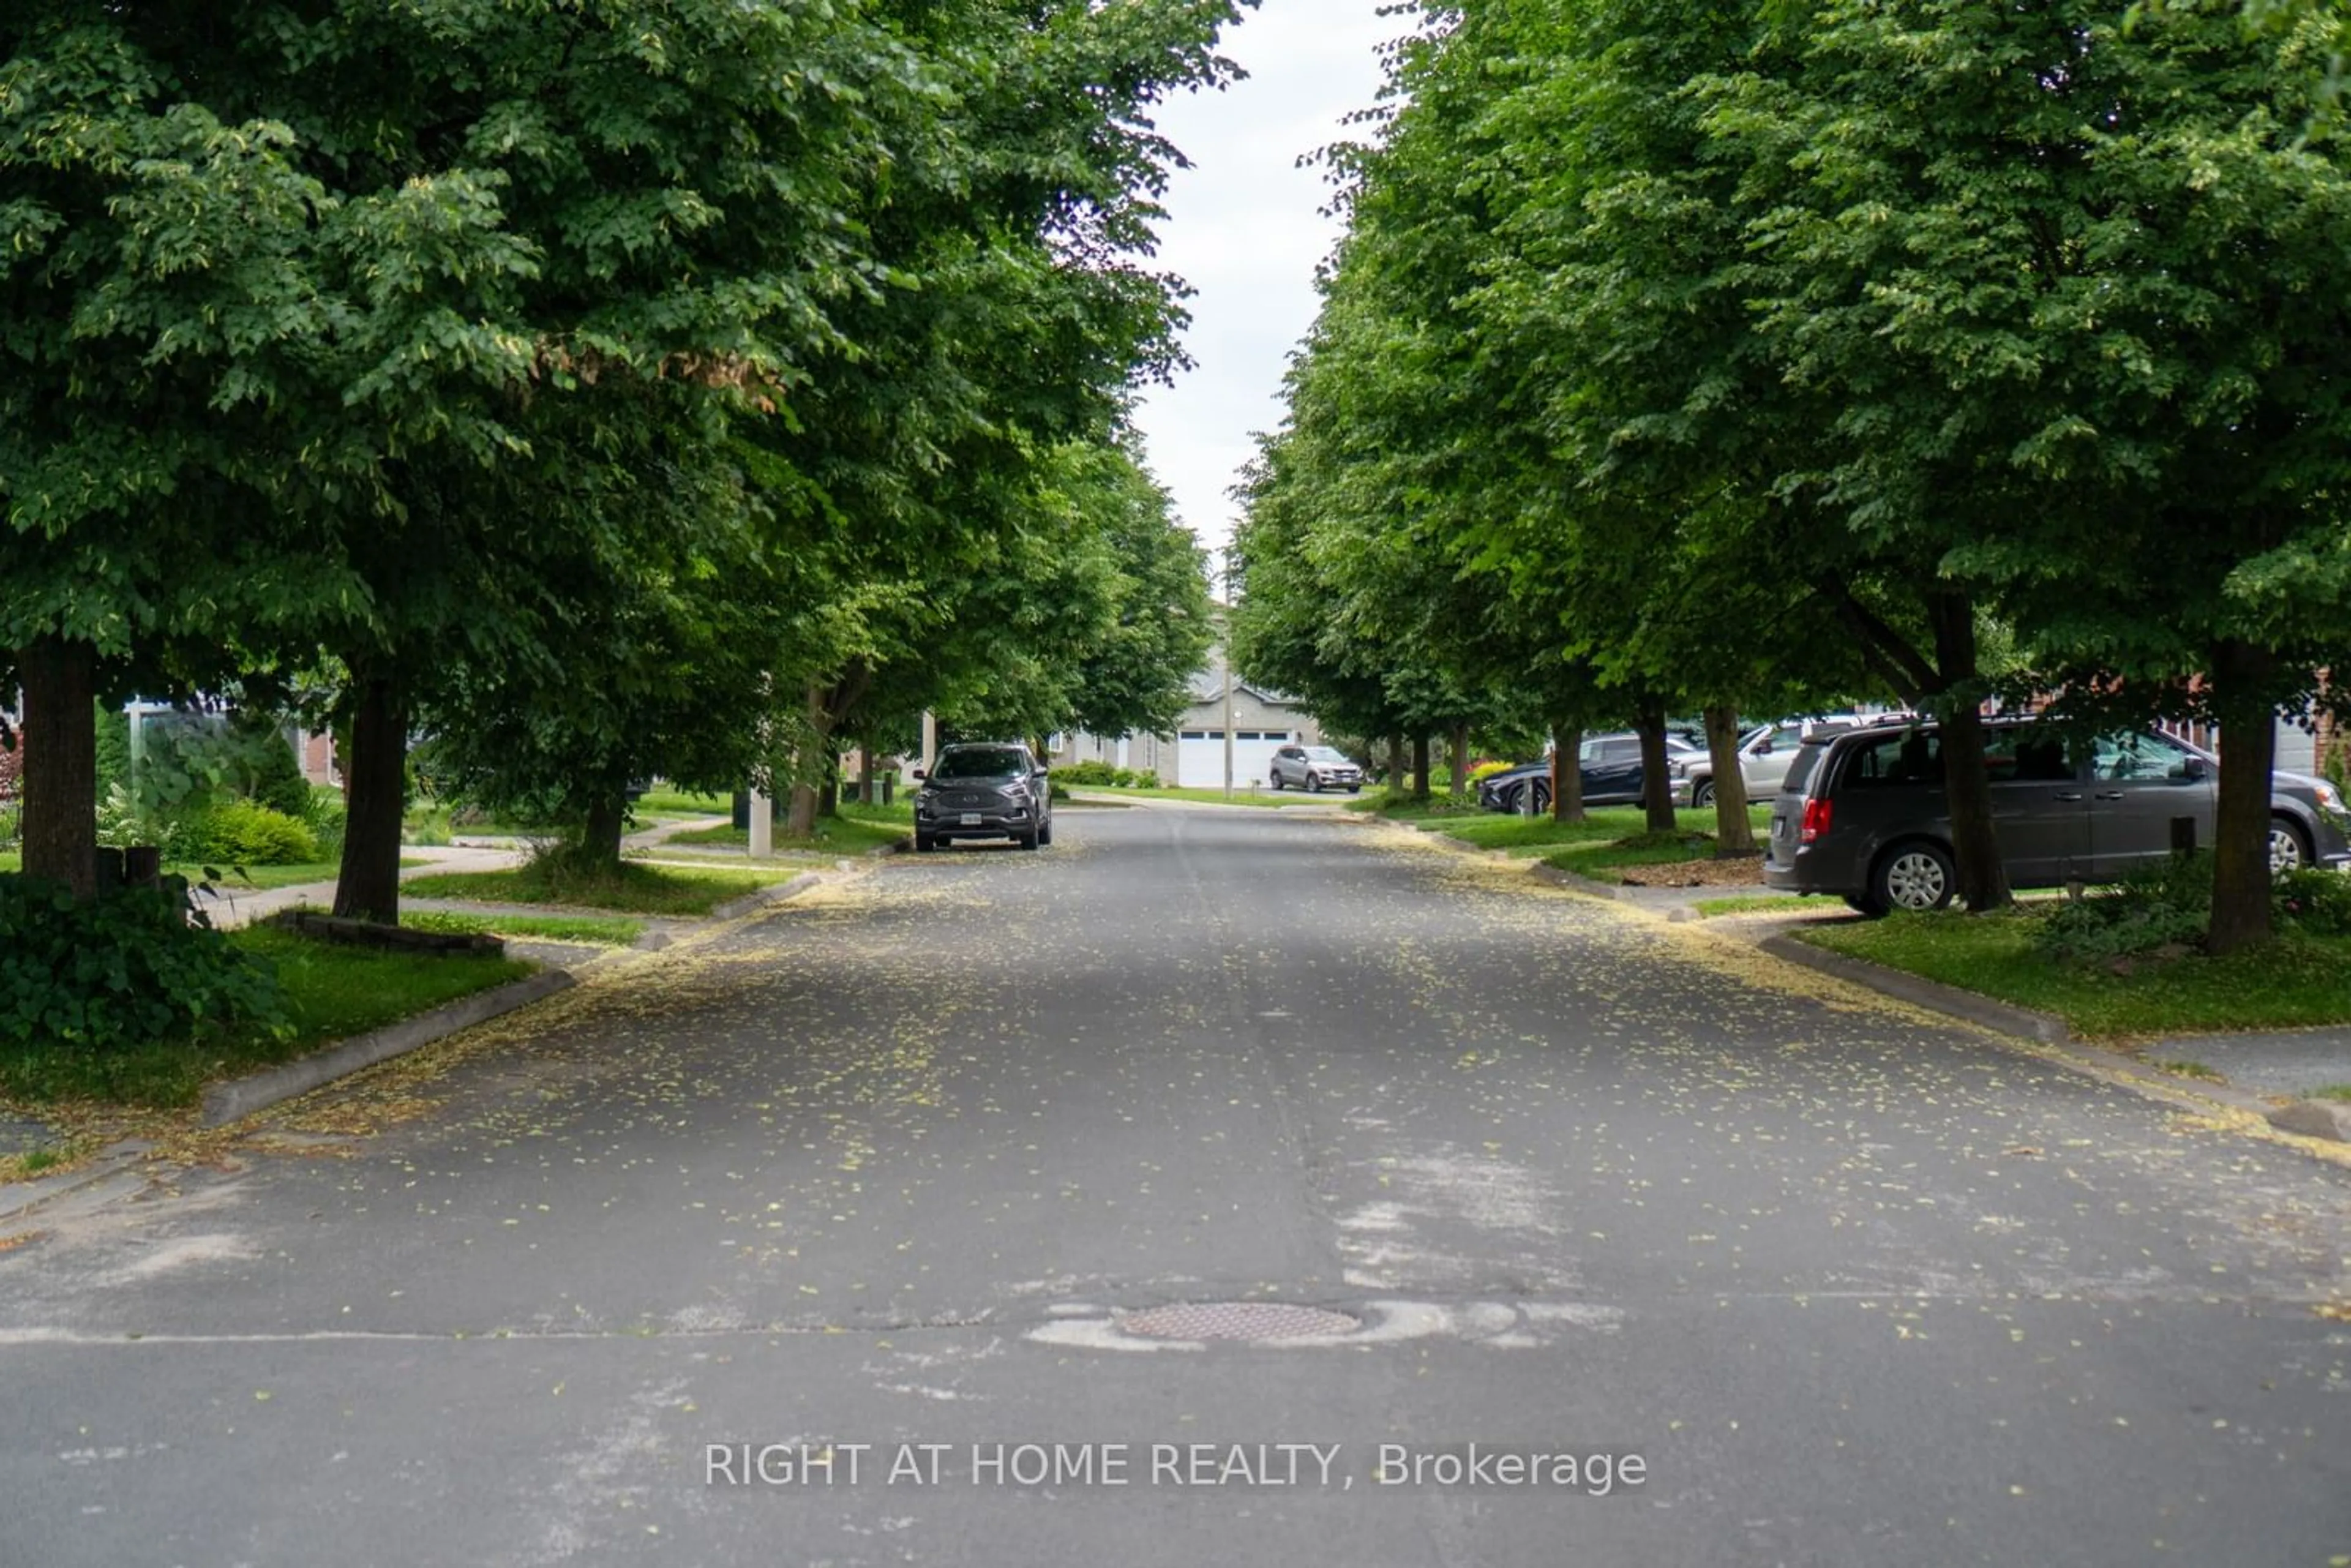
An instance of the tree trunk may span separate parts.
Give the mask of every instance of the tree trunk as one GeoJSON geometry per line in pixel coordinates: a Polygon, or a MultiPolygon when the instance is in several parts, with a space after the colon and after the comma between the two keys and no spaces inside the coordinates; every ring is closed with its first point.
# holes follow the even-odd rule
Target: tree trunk
{"type": "Polygon", "coordinates": [[[1638,702],[1636,724],[1643,762],[1642,799],[1646,814],[1646,829],[1652,833],[1671,833],[1677,826],[1667,768],[1665,707],[1662,697],[1646,696],[1638,702]]]}
{"type": "Polygon", "coordinates": [[[1412,798],[1416,802],[1426,804],[1431,796],[1430,771],[1431,747],[1429,737],[1423,732],[1414,737],[1412,757],[1412,798]]]}
{"type": "Polygon", "coordinates": [[[1457,803],[1464,798],[1469,768],[1468,748],[1469,743],[1469,731],[1468,724],[1458,724],[1451,732],[1450,746],[1448,797],[1457,803]]]}
{"type": "Polygon", "coordinates": [[[1753,857],[1758,852],[1749,811],[1749,802],[1739,764],[1740,732],[1735,713],[1728,707],[1717,706],[1703,710],[1711,768],[1717,821],[1718,858],[1753,857]]]}
{"type": "Polygon", "coordinates": [[[2215,648],[2210,678],[2220,737],[2214,851],[2214,893],[2206,946],[2215,956],[2237,952],[2263,942],[2272,936],[2272,890],[2268,842],[2273,770],[2275,758],[2275,715],[2262,686],[2275,660],[2267,651],[2231,640],[2215,648]]]}
{"type": "Polygon", "coordinates": [[[873,756],[871,742],[862,742],[859,748],[859,768],[858,800],[862,805],[870,806],[877,804],[873,756]]]}
{"type": "Polygon", "coordinates": [[[815,786],[796,781],[790,788],[785,830],[788,836],[799,839],[813,838],[818,813],[819,793],[815,786]]]}
{"type": "Polygon", "coordinates": [[[18,652],[24,702],[22,754],[24,804],[21,821],[23,874],[68,886],[78,901],[88,902],[96,895],[95,647],[87,643],[44,636],[18,652]]]}
{"type": "Polygon", "coordinates": [[[1389,742],[1388,789],[1393,793],[1401,794],[1407,790],[1409,779],[1406,744],[1401,734],[1391,736],[1389,742]]]}
{"type": "MultiPolygon", "coordinates": [[[[819,802],[817,781],[822,777],[821,770],[810,768],[812,754],[804,749],[795,758],[795,778],[789,799],[785,832],[793,838],[807,839],[814,835],[819,802]]],[[[804,690],[804,712],[818,758],[830,759],[833,719],[826,688],[811,682],[804,690]]]]}
{"type": "Polygon", "coordinates": [[[841,773],[841,754],[838,747],[828,746],[826,768],[819,794],[818,810],[820,815],[828,818],[838,818],[839,814],[841,773]]]}
{"type": "Polygon", "coordinates": [[[590,800],[581,846],[581,866],[585,869],[616,874],[621,863],[622,837],[626,813],[626,798],[623,789],[599,790],[590,800]]]}
{"type": "Polygon", "coordinates": [[[396,925],[398,918],[399,859],[405,798],[405,751],[408,722],[404,706],[389,680],[371,678],[360,681],[351,727],[350,754],[344,758],[347,806],[346,831],[332,914],[340,917],[396,925]]]}
{"type": "Polygon", "coordinates": [[[1556,823],[1580,823],[1587,820],[1583,798],[1580,757],[1583,731],[1579,726],[1553,726],[1552,733],[1552,813],[1556,823]]]}
{"type": "Polygon", "coordinates": [[[2006,906],[2013,901],[1996,831],[1984,753],[1985,737],[1980,706],[1969,694],[1978,674],[1973,605],[1965,594],[1930,593],[1927,606],[1935,638],[1937,674],[1943,692],[1959,691],[1962,696],[1950,702],[1941,719],[1944,774],[1958,882],[1957,894],[1970,912],[1981,913],[2006,906]]]}

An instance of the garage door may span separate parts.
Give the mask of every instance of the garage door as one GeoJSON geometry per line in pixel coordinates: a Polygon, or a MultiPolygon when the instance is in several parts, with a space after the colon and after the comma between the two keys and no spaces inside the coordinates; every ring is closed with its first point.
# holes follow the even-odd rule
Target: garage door
{"type": "MultiPolygon", "coordinates": [[[[1187,788],[1222,789],[1225,781],[1225,737],[1222,730],[1182,731],[1179,737],[1178,784],[1187,788]]],[[[1261,785],[1270,777],[1270,764],[1274,752],[1293,739],[1290,731],[1235,730],[1233,748],[1233,782],[1236,789],[1245,789],[1254,780],[1261,785]]]]}

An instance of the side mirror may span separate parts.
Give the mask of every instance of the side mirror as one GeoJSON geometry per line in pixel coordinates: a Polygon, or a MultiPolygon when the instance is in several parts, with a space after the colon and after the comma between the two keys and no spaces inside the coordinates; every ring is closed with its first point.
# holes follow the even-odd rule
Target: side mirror
{"type": "Polygon", "coordinates": [[[1774,747],[1772,741],[1767,737],[1759,742],[1754,748],[1754,755],[1762,756],[1772,755],[1774,747]]]}
{"type": "Polygon", "coordinates": [[[2182,768],[2183,777],[2190,780],[2201,780],[2209,776],[2209,768],[2204,758],[2199,756],[2190,755],[2183,760],[2182,768]]]}
{"type": "Polygon", "coordinates": [[[911,779],[919,781],[926,779],[926,770],[918,768],[911,770],[911,779]]]}

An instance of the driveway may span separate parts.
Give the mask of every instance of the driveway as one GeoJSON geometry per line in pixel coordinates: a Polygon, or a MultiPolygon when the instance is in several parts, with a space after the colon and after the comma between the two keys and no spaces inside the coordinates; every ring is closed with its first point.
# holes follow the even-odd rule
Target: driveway
{"type": "Polygon", "coordinates": [[[47,1219],[0,1255],[0,1474],[10,1563],[1231,1564],[2324,1563],[2351,1551],[2351,1325],[2343,1322],[2351,1174],[1740,949],[1380,827],[1263,811],[1070,811],[1042,854],[976,846],[893,862],[770,914],[597,972],[576,990],[285,1114],[138,1201],[47,1219]]]}

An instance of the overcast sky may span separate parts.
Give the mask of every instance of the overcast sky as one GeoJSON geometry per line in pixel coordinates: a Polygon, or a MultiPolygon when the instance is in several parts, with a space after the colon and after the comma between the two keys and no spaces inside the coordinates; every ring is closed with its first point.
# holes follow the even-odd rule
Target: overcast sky
{"type": "Polygon", "coordinates": [[[1137,413],[1155,476],[1173,494],[1178,514],[1212,550],[1228,542],[1238,510],[1226,493],[1254,450],[1251,434],[1279,425],[1280,382],[1289,354],[1311,324],[1317,304],[1312,274],[1336,237],[1336,226],[1318,213],[1331,196],[1319,170],[1296,168],[1297,158],[1341,136],[1343,115],[1371,105],[1382,78],[1375,47],[1401,31],[1410,19],[1379,16],[1376,0],[1266,0],[1227,37],[1223,52],[1249,71],[1249,78],[1221,93],[1192,95],[1162,107],[1157,124],[1196,167],[1177,172],[1167,193],[1160,263],[1196,288],[1185,345],[1196,365],[1168,388],[1150,388],[1137,413]]]}

